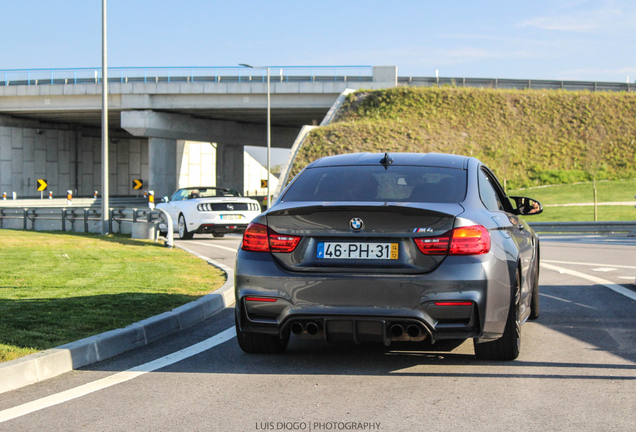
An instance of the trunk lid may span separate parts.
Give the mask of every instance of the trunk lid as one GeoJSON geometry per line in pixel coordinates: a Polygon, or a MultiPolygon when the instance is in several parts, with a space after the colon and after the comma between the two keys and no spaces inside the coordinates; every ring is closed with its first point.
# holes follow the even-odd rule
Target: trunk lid
{"type": "Polygon", "coordinates": [[[452,229],[457,216],[464,212],[463,206],[455,203],[398,203],[364,202],[349,203],[335,202],[289,202],[279,204],[266,214],[268,226],[279,234],[302,236],[301,241],[292,253],[272,253],[279,264],[287,270],[303,272],[336,273],[384,273],[413,274],[433,271],[443,260],[445,255],[423,255],[412,239],[439,236],[452,229]],[[354,218],[360,219],[364,227],[358,232],[349,225],[354,218]],[[374,260],[372,255],[382,257],[374,260]],[[382,253],[378,248],[385,248],[382,253]]]}

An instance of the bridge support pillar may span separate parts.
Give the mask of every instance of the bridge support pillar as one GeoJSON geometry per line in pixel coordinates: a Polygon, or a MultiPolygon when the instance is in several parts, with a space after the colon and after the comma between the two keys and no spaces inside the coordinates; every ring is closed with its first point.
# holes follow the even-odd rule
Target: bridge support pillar
{"type": "Polygon", "coordinates": [[[216,185],[219,187],[225,187],[237,190],[242,194],[244,190],[244,149],[242,145],[233,145],[216,143],[216,185]]]}
{"type": "Polygon", "coordinates": [[[151,138],[149,140],[148,152],[149,168],[149,181],[148,190],[154,190],[155,196],[159,199],[164,196],[170,196],[177,188],[177,143],[176,139],[151,138]]]}

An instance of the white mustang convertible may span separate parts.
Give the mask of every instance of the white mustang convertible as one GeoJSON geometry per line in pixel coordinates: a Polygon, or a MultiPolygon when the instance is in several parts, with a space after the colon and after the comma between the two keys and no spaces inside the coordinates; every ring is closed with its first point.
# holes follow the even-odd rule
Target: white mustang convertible
{"type": "Polygon", "coordinates": [[[177,230],[181,239],[191,239],[195,233],[210,233],[217,237],[222,237],[227,233],[244,232],[247,226],[255,217],[261,213],[261,208],[258,202],[249,198],[241,197],[237,191],[218,187],[189,187],[177,190],[170,198],[164,197],[157,207],[169,213],[173,221],[173,230],[177,230]]]}

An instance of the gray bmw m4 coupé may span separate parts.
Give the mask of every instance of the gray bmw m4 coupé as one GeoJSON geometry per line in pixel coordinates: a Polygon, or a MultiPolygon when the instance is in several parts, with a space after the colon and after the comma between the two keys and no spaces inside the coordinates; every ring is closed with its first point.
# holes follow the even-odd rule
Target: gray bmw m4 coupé
{"type": "Polygon", "coordinates": [[[235,282],[237,339],[242,350],[249,353],[280,353],[286,349],[290,336],[320,339],[326,341],[377,342],[389,345],[394,341],[413,341],[473,338],[476,356],[481,359],[512,360],[519,356],[521,324],[539,315],[539,240],[535,233],[520,216],[540,213],[543,209],[537,201],[523,197],[508,197],[492,172],[476,158],[444,154],[377,154],[363,153],[324,157],[308,165],[289,185],[270,209],[255,218],[246,230],[236,259],[235,282]]]}

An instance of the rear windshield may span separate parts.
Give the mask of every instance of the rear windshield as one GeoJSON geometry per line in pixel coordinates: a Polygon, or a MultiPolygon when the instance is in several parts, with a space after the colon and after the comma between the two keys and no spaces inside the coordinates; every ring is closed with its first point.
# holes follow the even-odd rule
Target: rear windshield
{"type": "Polygon", "coordinates": [[[293,183],[283,197],[281,201],[356,201],[379,202],[412,202],[457,203],[463,201],[466,193],[466,171],[459,169],[413,166],[389,166],[387,170],[382,166],[341,166],[337,167],[323,167],[306,169],[293,183]]]}

